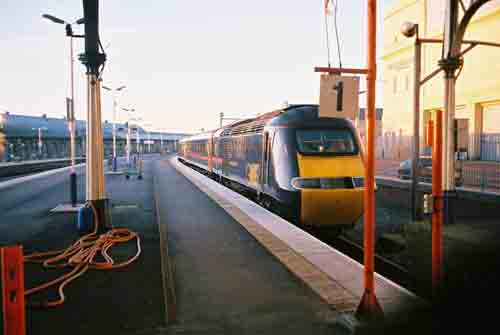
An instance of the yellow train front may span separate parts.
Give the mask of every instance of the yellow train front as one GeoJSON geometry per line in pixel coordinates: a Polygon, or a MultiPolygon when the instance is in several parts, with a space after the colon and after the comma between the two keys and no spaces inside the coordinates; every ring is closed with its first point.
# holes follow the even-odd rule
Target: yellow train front
{"type": "Polygon", "coordinates": [[[344,228],[351,228],[363,212],[363,179],[364,169],[361,154],[361,145],[357,133],[350,120],[342,118],[319,118],[317,105],[295,105],[284,109],[268,113],[256,118],[242,121],[215,131],[184,139],[180,143],[179,159],[204,170],[213,178],[243,191],[266,207],[289,220],[305,228],[323,229],[339,231],[344,228]]]}

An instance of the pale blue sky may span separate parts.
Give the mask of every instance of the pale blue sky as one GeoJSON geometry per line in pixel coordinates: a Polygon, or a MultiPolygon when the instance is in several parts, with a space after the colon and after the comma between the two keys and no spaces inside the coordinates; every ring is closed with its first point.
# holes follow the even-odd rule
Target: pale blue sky
{"type": "MultiPolygon", "coordinates": [[[[210,129],[218,126],[218,113],[223,112],[230,117],[248,117],[280,107],[285,100],[291,103],[317,103],[319,91],[319,75],[313,72],[313,67],[327,65],[323,9],[323,0],[214,0],[210,1],[164,0],[100,0],[101,39],[104,46],[110,43],[105,71],[103,77],[105,84],[113,86],[128,85],[119,100],[121,107],[135,107],[145,123],[152,123],[153,127],[186,130],[210,129]]],[[[49,116],[60,117],[65,116],[65,98],[69,90],[69,43],[64,34],[64,26],[41,19],[41,14],[47,13],[72,21],[82,17],[82,0],[1,0],[0,43],[1,47],[0,78],[0,106],[17,114],[40,115],[45,113],[49,116]]],[[[361,67],[365,65],[366,0],[345,0],[339,2],[339,27],[341,36],[343,66],[361,67]]],[[[76,79],[75,111],[78,119],[86,118],[86,92],[84,67],[78,60],[75,67],[76,79]]],[[[108,93],[104,91],[103,104],[103,119],[112,120],[112,102],[108,93]]],[[[382,14],[388,4],[396,0],[381,0],[379,4],[379,31],[382,26],[382,14]]],[[[378,84],[378,105],[382,105],[382,84],[378,84]]],[[[83,51],[82,40],[75,44],[76,54],[83,51]]],[[[338,65],[334,43],[332,43],[333,65],[338,65]]],[[[83,27],[75,26],[75,32],[83,32],[83,27]]],[[[379,33],[379,49],[383,43],[379,33]]],[[[126,118],[122,111],[120,119],[126,118]]]]}

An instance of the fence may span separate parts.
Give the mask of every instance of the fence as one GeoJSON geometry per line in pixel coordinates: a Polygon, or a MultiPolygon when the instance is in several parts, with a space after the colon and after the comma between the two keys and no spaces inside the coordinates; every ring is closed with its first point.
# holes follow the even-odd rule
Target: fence
{"type": "MultiPolygon", "coordinates": [[[[482,134],[480,135],[470,134],[466,148],[457,155],[457,164],[459,167],[463,187],[474,188],[484,191],[500,192],[500,134],[482,134]]],[[[378,161],[377,164],[378,169],[377,174],[382,175],[396,177],[399,164],[404,160],[411,159],[413,151],[413,136],[398,134],[390,132],[385,134],[377,139],[377,148],[376,152],[378,161]]],[[[421,155],[431,155],[431,148],[424,145],[421,141],[421,155]]],[[[423,182],[431,182],[428,179],[423,182]]]]}
{"type": "Polygon", "coordinates": [[[481,137],[481,160],[492,161],[500,161],[500,134],[482,134],[481,137]]]}

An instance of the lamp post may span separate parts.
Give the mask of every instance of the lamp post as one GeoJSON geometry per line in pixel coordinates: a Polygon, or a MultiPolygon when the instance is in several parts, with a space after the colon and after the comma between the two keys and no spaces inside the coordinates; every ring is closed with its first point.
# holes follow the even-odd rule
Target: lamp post
{"type": "Polygon", "coordinates": [[[148,140],[148,153],[151,153],[151,136],[150,132],[151,134],[150,127],[153,125],[150,123],[145,123],[144,126],[148,128],[147,132],[148,140]]]}
{"type": "Polygon", "coordinates": [[[139,126],[139,122],[142,121],[142,118],[136,118],[138,119],[133,119],[137,122],[136,127],[136,137],[137,153],[138,157],[140,154],[140,135],[139,131],[140,127],[139,126]]]}
{"type": "Polygon", "coordinates": [[[98,222],[98,232],[99,234],[111,228],[111,216],[109,202],[106,194],[104,172],[104,154],[101,115],[101,77],[106,57],[101,45],[99,35],[99,4],[98,0],[83,0],[83,7],[85,22],[85,52],[79,55],[79,58],[86,68],[87,82],[87,138],[86,177],[86,201],[93,208],[96,215],[95,222],[98,222]]]}
{"type": "Polygon", "coordinates": [[[417,196],[419,171],[418,171],[420,151],[420,98],[421,76],[421,47],[422,43],[419,37],[419,33],[418,24],[408,22],[404,22],[401,28],[401,33],[408,38],[415,36],[414,43],[414,79],[413,102],[413,148],[412,167],[411,202],[410,206],[411,210],[411,217],[412,221],[417,221],[420,217],[418,210],[419,206],[417,196]]]}
{"type": "MultiPolygon", "coordinates": [[[[137,155],[139,155],[140,151],[140,141],[139,126],[139,122],[142,121],[142,118],[130,118],[129,121],[135,121],[136,123],[136,147],[137,155]]],[[[135,110],[136,109],[132,110],[135,111],[135,110]]]]}
{"type": "Polygon", "coordinates": [[[127,126],[126,145],[126,154],[127,166],[130,167],[130,160],[131,142],[131,137],[130,120],[131,122],[130,114],[136,111],[132,108],[133,109],[122,108],[122,110],[129,112],[129,115],[127,121],[127,126]]]}
{"type": "Polygon", "coordinates": [[[116,132],[117,110],[117,95],[116,93],[121,91],[122,90],[127,86],[123,85],[115,89],[102,85],[102,88],[113,93],[113,126],[112,130],[113,142],[113,149],[112,168],[113,172],[116,172],[117,164],[116,143],[116,132]]]}
{"type": "Polygon", "coordinates": [[[38,152],[40,159],[42,156],[43,143],[42,138],[42,130],[46,130],[49,128],[45,127],[39,127],[35,128],[32,128],[33,131],[37,131],[38,135],[38,152]]]}
{"type": "Polygon", "coordinates": [[[72,28],[72,24],[80,24],[84,23],[84,19],[82,18],[73,23],[69,23],[66,21],[48,14],[43,14],[42,17],[58,24],[64,24],[65,28],[66,36],[69,37],[70,43],[70,97],[67,101],[67,114],[68,126],[70,134],[70,157],[71,161],[70,180],[70,190],[72,207],[76,207],[77,189],[75,165],[75,159],[76,147],[75,140],[76,124],[74,110],[74,63],[73,40],[74,37],[85,37],[82,35],[74,35],[72,28]]]}

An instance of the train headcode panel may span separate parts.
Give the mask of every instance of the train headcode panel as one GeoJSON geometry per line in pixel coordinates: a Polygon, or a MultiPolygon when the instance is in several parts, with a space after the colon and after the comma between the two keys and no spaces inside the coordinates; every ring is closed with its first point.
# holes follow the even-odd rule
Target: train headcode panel
{"type": "Polygon", "coordinates": [[[322,74],[320,81],[320,100],[319,117],[343,117],[348,118],[354,121],[358,115],[359,109],[359,77],[353,76],[342,76],[334,74],[322,74]]]}

